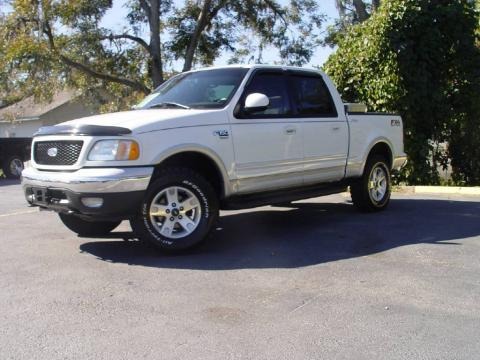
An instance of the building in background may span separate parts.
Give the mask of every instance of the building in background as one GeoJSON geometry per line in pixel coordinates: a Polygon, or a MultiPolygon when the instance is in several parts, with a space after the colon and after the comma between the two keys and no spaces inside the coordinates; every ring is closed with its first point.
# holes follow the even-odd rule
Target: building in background
{"type": "Polygon", "coordinates": [[[54,125],[62,122],[95,114],[96,112],[92,106],[84,104],[78,96],[76,96],[74,91],[70,90],[65,90],[55,94],[50,103],[35,103],[33,95],[7,107],[0,109],[0,138],[29,138],[42,126],[54,125]]]}

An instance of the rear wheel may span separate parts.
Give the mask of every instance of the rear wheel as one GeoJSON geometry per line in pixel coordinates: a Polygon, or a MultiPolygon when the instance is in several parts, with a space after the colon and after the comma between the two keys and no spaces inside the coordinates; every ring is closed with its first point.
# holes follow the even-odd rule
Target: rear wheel
{"type": "Polygon", "coordinates": [[[167,168],[160,173],[157,179],[149,186],[139,214],[130,222],[134,232],[140,239],[154,245],[161,250],[173,252],[193,247],[203,241],[209,234],[219,215],[218,199],[210,183],[200,175],[188,168],[167,168]]]}
{"type": "Polygon", "coordinates": [[[366,212],[372,212],[384,210],[387,206],[389,202],[391,193],[391,178],[388,164],[384,157],[376,155],[368,159],[362,178],[361,178],[351,184],[350,188],[353,204],[360,210],[366,212]]]}
{"type": "Polygon", "coordinates": [[[7,159],[4,163],[2,169],[5,176],[10,179],[19,179],[24,168],[24,165],[22,160],[19,156],[15,155],[8,157],[7,159]]]}
{"type": "Polygon", "coordinates": [[[59,213],[59,217],[65,226],[72,231],[82,236],[92,237],[105,235],[109,233],[117,227],[122,221],[88,221],[71,214],[59,213]]]}

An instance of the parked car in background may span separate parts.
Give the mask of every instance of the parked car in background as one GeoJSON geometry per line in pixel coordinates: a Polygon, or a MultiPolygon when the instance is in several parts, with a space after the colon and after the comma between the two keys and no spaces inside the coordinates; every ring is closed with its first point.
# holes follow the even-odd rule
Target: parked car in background
{"type": "Polygon", "coordinates": [[[19,179],[24,168],[24,162],[30,159],[30,154],[31,144],[32,138],[0,138],[0,162],[3,173],[7,178],[14,179],[19,179]]]}

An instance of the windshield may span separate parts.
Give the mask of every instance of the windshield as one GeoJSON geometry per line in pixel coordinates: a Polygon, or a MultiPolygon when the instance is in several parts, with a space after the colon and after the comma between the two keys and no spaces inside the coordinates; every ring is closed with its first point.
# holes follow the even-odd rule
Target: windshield
{"type": "Polygon", "coordinates": [[[234,94],[244,77],[249,70],[245,68],[230,68],[226,69],[217,69],[186,73],[179,74],[173,77],[159,87],[135,107],[137,109],[162,108],[203,108],[207,109],[220,108],[224,107],[229,101],[234,94]]]}

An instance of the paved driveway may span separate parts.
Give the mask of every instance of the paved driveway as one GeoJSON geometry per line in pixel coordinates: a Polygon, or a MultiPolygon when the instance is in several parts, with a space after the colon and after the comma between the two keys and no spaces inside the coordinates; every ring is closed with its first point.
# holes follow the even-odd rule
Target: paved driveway
{"type": "Polygon", "coordinates": [[[395,195],[388,211],[378,214],[358,214],[344,195],[313,199],[284,208],[267,207],[244,211],[224,212],[214,240],[185,256],[156,255],[133,239],[128,224],[124,223],[108,238],[96,239],[80,238],[63,227],[55,214],[25,207],[19,184],[0,180],[0,359],[11,359],[303,359],[479,359],[480,348],[480,199],[464,197],[428,197],[395,195]]]}

